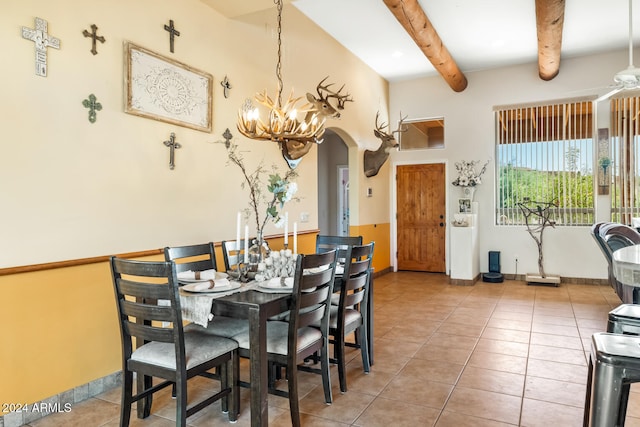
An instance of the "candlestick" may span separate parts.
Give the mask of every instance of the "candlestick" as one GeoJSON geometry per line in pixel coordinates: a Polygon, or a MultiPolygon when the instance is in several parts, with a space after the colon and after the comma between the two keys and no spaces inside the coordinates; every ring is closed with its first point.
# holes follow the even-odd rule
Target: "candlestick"
{"type": "Polygon", "coordinates": [[[297,254],[297,222],[294,222],[293,225],[293,254],[297,254]]]}
{"type": "Polygon", "coordinates": [[[239,254],[240,248],[241,225],[241,212],[237,212],[237,221],[236,240],[236,250],[237,250],[239,254]]]}
{"type": "Polygon", "coordinates": [[[284,242],[285,248],[288,244],[288,212],[285,212],[284,217],[284,242]]]}
{"type": "Polygon", "coordinates": [[[245,234],[244,239],[245,237],[244,246],[244,263],[248,265],[249,257],[249,236],[248,238],[249,232],[249,226],[245,224],[245,234]]]}

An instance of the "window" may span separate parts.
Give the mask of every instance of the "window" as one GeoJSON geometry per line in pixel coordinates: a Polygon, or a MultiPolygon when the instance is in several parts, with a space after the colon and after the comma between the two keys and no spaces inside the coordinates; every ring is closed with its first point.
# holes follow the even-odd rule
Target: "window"
{"type": "Polygon", "coordinates": [[[598,162],[599,172],[605,176],[605,183],[609,185],[609,175],[607,168],[613,172],[613,179],[611,183],[611,200],[612,204],[611,215],[611,221],[627,224],[632,224],[632,217],[640,217],[640,200],[639,193],[640,179],[639,154],[640,122],[640,97],[628,97],[624,98],[611,99],[611,158],[607,159],[605,154],[601,155],[598,162]]]}
{"type": "Polygon", "coordinates": [[[535,202],[554,203],[553,218],[559,226],[591,225],[594,220],[594,187],[593,164],[594,160],[593,123],[593,102],[584,100],[546,105],[499,107],[495,109],[496,141],[496,190],[496,224],[501,225],[525,225],[524,216],[519,207],[519,203],[535,202]]]}

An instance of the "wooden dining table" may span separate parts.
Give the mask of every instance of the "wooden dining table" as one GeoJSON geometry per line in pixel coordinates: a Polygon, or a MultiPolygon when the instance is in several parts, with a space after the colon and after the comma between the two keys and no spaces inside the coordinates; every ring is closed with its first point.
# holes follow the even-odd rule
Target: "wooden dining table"
{"type": "Polygon", "coordinates": [[[248,290],[214,299],[211,310],[214,315],[222,315],[232,317],[248,319],[250,339],[250,354],[251,426],[268,426],[268,372],[266,334],[267,318],[288,310],[291,297],[291,293],[267,293],[254,290],[248,290]]]}

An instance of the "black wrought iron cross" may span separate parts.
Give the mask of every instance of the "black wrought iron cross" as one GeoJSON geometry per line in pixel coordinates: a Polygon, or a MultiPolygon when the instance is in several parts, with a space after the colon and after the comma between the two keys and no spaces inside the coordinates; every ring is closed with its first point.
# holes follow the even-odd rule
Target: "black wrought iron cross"
{"type": "Polygon", "coordinates": [[[97,52],[96,44],[96,40],[101,42],[102,43],[103,43],[107,40],[102,36],[98,36],[97,33],[98,27],[94,24],[92,24],[91,27],[92,32],[86,31],[88,30],[83,30],[83,33],[84,37],[88,37],[92,38],[92,47],[91,52],[94,56],[95,55],[99,52],[97,52]]]}
{"type": "Polygon", "coordinates": [[[175,29],[173,20],[170,20],[170,24],[168,25],[164,25],[164,29],[170,33],[170,52],[174,54],[174,37],[176,36],[180,36],[180,32],[175,29]]]}
{"type": "Polygon", "coordinates": [[[175,133],[172,132],[170,135],[170,139],[166,141],[164,141],[164,145],[168,147],[170,147],[170,160],[169,165],[171,170],[173,170],[175,166],[175,149],[177,149],[181,148],[181,144],[177,143],[175,140],[175,133]]]}

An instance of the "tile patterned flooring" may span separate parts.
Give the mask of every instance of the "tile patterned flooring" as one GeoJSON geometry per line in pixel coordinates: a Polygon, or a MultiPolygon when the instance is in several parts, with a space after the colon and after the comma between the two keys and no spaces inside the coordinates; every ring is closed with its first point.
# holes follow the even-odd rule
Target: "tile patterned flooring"
{"type": "MultiPolygon", "coordinates": [[[[432,426],[443,427],[554,426],[569,427],[582,425],[587,360],[591,333],[606,330],[607,313],[621,302],[609,286],[564,284],[559,287],[530,286],[518,281],[506,281],[501,284],[478,283],[469,287],[449,285],[447,275],[402,272],[387,274],[375,279],[375,363],[369,376],[363,374],[358,351],[349,350],[348,381],[349,391],[343,395],[339,391],[336,366],[332,366],[334,404],[325,406],[320,376],[308,373],[300,372],[300,401],[303,426],[432,426]]],[[[29,425],[35,427],[62,426],[118,426],[120,389],[114,389],[74,406],[70,412],[50,415],[29,425]]],[[[131,426],[173,426],[175,405],[166,392],[155,399],[152,416],[145,420],[132,418],[131,426]]],[[[218,403],[188,419],[188,426],[221,426],[229,424],[218,403]]],[[[269,395],[269,417],[271,426],[291,426],[287,399],[269,395]]],[[[626,427],[640,426],[640,388],[633,385],[627,415],[626,427]]],[[[250,426],[249,391],[242,388],[242,411],[236,426],[250,426]]],[[[194,395],[202,391],[210,382],[198,379],[191,390],[194,395]]],[[[242,366],[242,377],[247,378],[247,363],[242,366]]]]}

